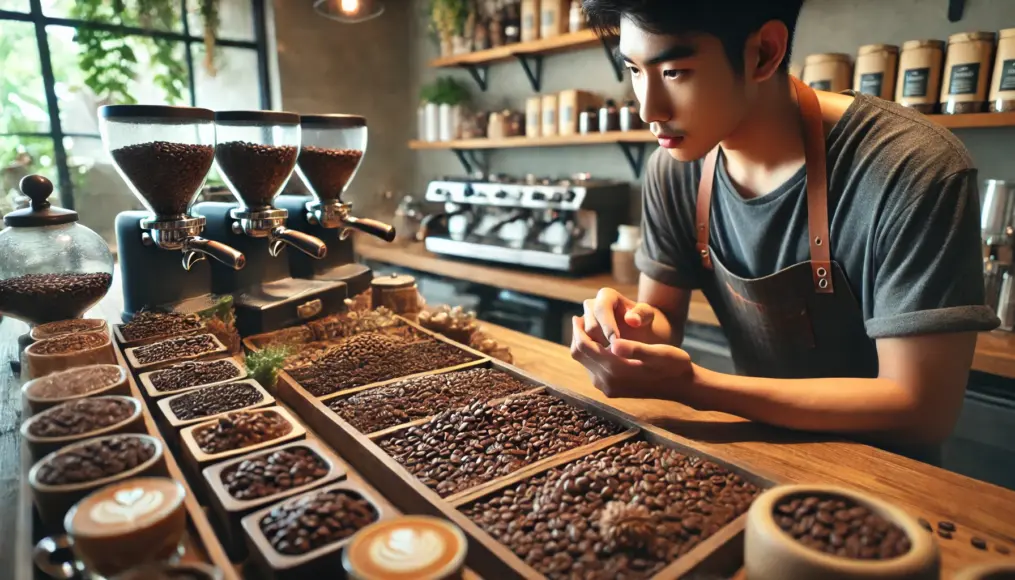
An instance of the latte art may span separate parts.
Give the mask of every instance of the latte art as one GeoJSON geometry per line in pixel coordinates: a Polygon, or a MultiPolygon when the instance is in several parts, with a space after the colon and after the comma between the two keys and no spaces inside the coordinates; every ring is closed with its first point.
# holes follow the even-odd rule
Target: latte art
{"type": "Polygon", "coordinates": [[[429,566],[442,557],[447,548],[442,537],[432,530],[420,530],[406,527],[391,530],[387,536],[380,536],[369,546],[369,557],[378,565],[392,571],[402,573],[422,568],[429,566]]]}
{"type": "Polygon", "coordinates": [[[157,510],[163,505],[165,498],[162,492],[158,490],[146,490],[139,488],[118,490],[111,499],[106,499],[98,502],[90,509],[89,516],[94,522],[106,525],[112,525],[130,523],[157,510]]]}

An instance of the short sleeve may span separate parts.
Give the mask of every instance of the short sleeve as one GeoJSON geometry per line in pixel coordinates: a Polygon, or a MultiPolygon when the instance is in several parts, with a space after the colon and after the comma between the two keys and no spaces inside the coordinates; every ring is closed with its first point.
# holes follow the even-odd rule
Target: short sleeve
{"type": "Polygon", "coordinates": [[[695,164],[676,162],[664,149],[660,148],[655,151],[650,159],[642,193],[642,242],[635,256],[637,268],[651,279],[670,286],[688,289],[701,288],[703,275],[702,268],[696,252],[693,224],[693,191],[687,191],[691,183],[697,184],[696,171],[691,171],[695,164]]]}
{"type": "Polygon", "coordinates": [[[976,169],[966,169],[939,180],[930,190],[921,192],[907,205],[891,215],[886,215],[885,226],[876,236],[874,252],[873,316],[865,322],[868,335],[873,339],[942,333],[989,330],[997,327],[999,322],[994,312],[985,305],[979,223],[979,201],[976,169]]]}

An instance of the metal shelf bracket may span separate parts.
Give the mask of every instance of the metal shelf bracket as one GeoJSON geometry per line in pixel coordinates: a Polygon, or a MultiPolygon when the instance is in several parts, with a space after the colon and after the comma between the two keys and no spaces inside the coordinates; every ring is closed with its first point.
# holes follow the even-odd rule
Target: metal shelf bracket
{"type": "Polygon", "coordinates": [[[624,65],[618,59],[613,47],[611,45],[609,40],[605,37],[601,37],[601,42],[606,54],[608,62],[609,62],[613,69],[618,82],[623,82],[624,78],[624,65]]]}
{"type": "Polygon", "coordinates": [[[466,69],[483,92],[487,91],[487,83],[489,68],[487,65],[483,65],[463,64],[462,67],[466,69]]]}
{"type": "Polygon", "coordinates": [[[514,55],[521,64],[533,90],[537,92],[541,90],[541,80],[543,56],[538,54],[531,55],[527,54],[516,53],[514,55]]]}
{"type": "Polygon", "coordinates": [[[948,7],[948,18],[950,22],[957,22],[961,20],[963,15],[965,4],[965,0],[949,0],[948,7]]]}
{"type": "Polygon", "coordinates": [[[635,177],[640,178],[643,165],[646,146],[646,143],[617,142],[626,159],[635,177]]]}
{"type": "Polygon", "coordinates": [[[452,149],[452,150],[465,170],[467,175],[472,175],[475,169],[478,169],[484,173],[486,173],[487,164],[485,159],[476,150],[460,149],[452,149]]]}

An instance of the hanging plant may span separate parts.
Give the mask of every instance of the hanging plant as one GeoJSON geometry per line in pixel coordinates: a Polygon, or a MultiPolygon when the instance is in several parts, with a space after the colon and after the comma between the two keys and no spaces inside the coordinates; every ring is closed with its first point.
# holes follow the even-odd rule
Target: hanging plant
{"type": "Polygon", "coordinates": [[[205,53],[203,64],[208,75],[214,77],[217,73],[217,68],[215,62],[215,56],[216,38],[220,23],[219,4],[220,0],[200,0],[199,10],[203,20],[203,30],[205,53]]]}

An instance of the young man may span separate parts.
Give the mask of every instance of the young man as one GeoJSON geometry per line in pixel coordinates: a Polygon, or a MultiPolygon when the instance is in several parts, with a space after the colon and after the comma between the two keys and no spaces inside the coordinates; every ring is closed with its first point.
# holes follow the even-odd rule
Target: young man
{"type": "Polygon", "coordinates": [[[620,35],[619,54],[629,69],[642,114],[661,144],[649,162],[643,193],[643,242],[636,261],[642,273],[637,304],[605,287],[573,322],[572,355],[588,369],[596,386],[609,396],[669,399],[789,428],[850,434],[929,460],[952,429],[960,409],[978,332],[996,327],[997,319],[984,304],[976,167],[958,138],[917,113],[868,95],[815,92],[787,74],[789,51],[802,0],[735,1],[731,0],[584,0],[584,8],[597,31],[620,35]],[[696,366],[680,348],[692,289],[703,290],[728,336],[738,375],[719,374],[696,366]]]}

